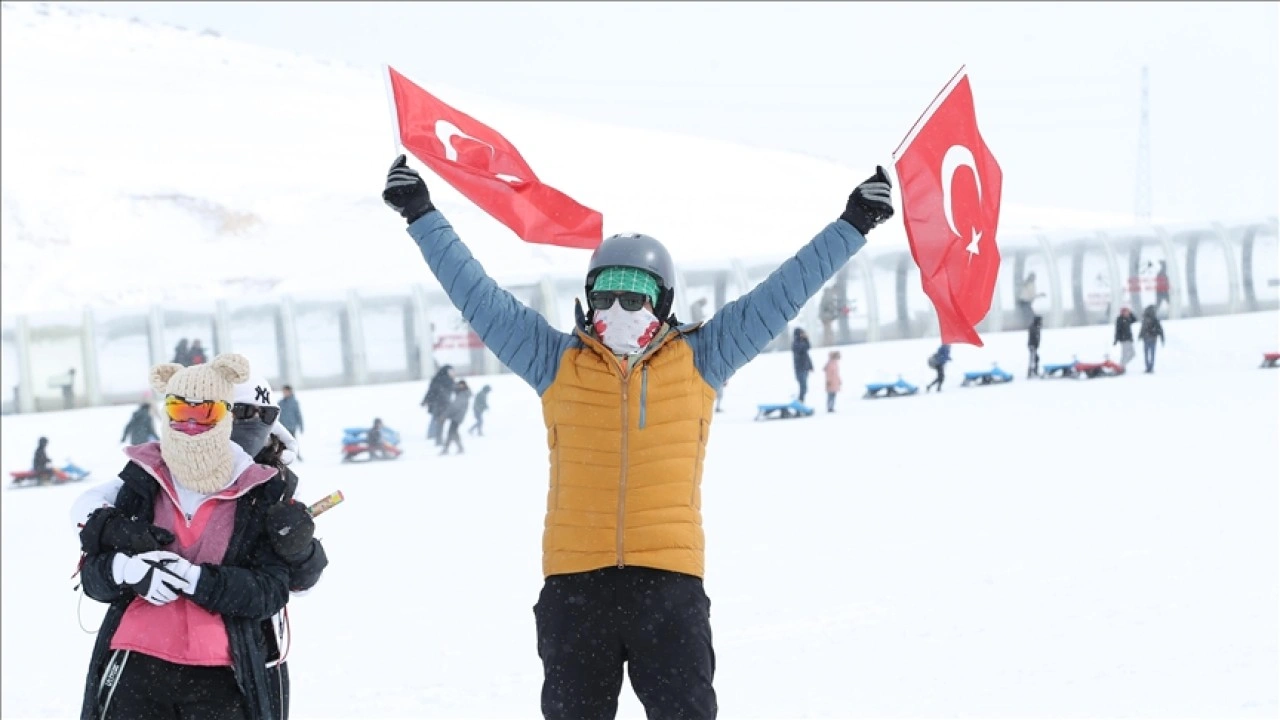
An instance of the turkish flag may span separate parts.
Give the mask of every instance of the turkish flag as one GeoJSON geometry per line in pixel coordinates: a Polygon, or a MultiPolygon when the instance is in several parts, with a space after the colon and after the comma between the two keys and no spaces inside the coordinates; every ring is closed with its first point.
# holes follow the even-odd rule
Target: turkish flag
{"type": "Polygon", "coordinates": [[[525,242],[594,249],[602,242],[602,217],[600,213],[579,204],[565,194],[541,182],[514,146],[495,130],[446,104],[412,82],[392,68],[388,67],[400,142],[412,154],[471,201],[512,230],[525,242]]]}
{"type": "Polygon", "coordinates": [[[943,343],[983,344],[975,329],[989,311],[1000,265],[1000,256],[996,242],[1002,183],[1002,170],[979,133],[968,75],[964,75],[950,85],[895,164],[902,194],[903,216],[912,255],[921,271],[923,288],[937,311],[943,343]]]}

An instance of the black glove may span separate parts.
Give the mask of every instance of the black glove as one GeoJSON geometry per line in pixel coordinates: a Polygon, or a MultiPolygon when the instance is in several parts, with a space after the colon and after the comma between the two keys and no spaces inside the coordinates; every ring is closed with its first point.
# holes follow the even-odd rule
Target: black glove
{"type": "Polygon", "coordinates": [[[435,209],[431,201],[426,185],[417,171],[407,166],[406,156],[401,153],[393,163],[388,173],[386,185],[382,196],[385,203],[401,215],[410,224],[435,209]]]}
{"type": "Polygon", "coordinates": [[[848,222],[864,235],[894,215],[891,194],[892,185],[883,167],[877,166],[877,173],[857,186],[850,196],[845,211],[840,217],[848,222]]]}
{"type": "Polygon", "coordinates": [[[277,553],[287,561],[303,559],[310,549],[314,531],[314,522],[305,506],[295,501],[289,501],[275,504],[267,511],[266,526],[270,540],[277,553]]]}
{"type": "Polygon", "coordinates": [[[87,520],[80,533],[81,547],[82,551],[88,554],[97,554],[110,551],[117,551],[129,554],[135,554],[158,550],[174,542],[175,538],[172,532],[144,521],[130,518],[114,507],[104,507],[94,511],[87,520]]]}

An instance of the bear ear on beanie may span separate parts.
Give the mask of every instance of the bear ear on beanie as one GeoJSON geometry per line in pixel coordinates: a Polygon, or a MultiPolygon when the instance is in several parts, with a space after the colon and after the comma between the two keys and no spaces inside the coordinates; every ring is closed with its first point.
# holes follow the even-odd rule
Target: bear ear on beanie
{"type": "Polygon", "coordinates": [[[216,372],[233,385],[237,385],[246,381],[250,374],[250,365],[248,360],[245,356],[234,353],[224,353],[215,357],[210,365],[216,372]]]}
{"type": "Polygon", "coordinates": [[[164,363],[155,366],[151,369],[149,378],[151,387],[154,393],[159,396],[164,396],[168,394],[168,384],[170,379],[179,371],[183,369],[183,365],[176,363],[164,363]]]}

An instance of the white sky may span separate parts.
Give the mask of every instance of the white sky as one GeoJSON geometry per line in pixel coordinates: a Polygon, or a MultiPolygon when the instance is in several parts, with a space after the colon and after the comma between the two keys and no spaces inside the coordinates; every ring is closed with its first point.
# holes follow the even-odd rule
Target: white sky
{"type": "Polygon", "coordinates": [[[1278,214],[1280,154],[1280,18],[1276,3],[657,3],[208,3],[72,2],[108,14],[217,31],[228,37],[367,67],[388,61],[428,88],[433,81],[511,101],[624,125],[678,131],[819,156],[852,165],[885,162],[921,111],[961,63],[969,66],[983,134],[1005,170],[1005,197],[1022,203],[1129,213],[1134,209],[1141,66],[1151,67],[1152,206],[1156,216],[1234,217],[1278,214]]]}

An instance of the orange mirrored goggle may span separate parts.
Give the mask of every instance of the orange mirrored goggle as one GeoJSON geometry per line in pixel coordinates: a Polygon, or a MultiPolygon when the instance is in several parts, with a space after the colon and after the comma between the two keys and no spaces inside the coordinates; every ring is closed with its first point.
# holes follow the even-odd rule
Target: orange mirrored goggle
{"type": "Polygon", "coordinates": [[[215,425],[225,418],[230,410],[230,404],[222,401],[213,401],[191,402],[181,397],[174,395],[167,395],[165,402],[165,407],[168,418],[175,422],[192,422],[203,425],[215,425]]]}

